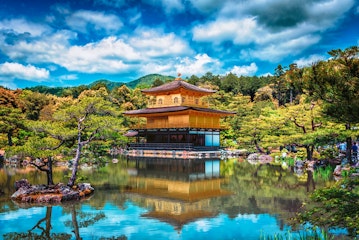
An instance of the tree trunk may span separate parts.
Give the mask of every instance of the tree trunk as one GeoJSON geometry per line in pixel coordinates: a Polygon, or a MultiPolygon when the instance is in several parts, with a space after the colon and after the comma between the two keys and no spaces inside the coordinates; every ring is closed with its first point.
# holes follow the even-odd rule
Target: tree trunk
{"type": "Polygon", "coordinates": [[[45,230],[46,236],[47,239],[51,239],[51,231],[52,227],[51,222],[52,210],[52,206],[48,206],[46,209],[46,226],[45,230]]]}
{"type": "Polygon", "coordinates": [[[79,120],[78,123],[78,134],[76,155],[74,161],[73,165],[72,174],[67,185],[70,187],[73,187],[75,183],[76,180],[78,167],[81,154],[81,149],[82,151],[83,144],[81,141],[81,120],[79,120]]]}
{"type": "Polygon", "coordinates": [[[81,143],[78,143],[78,148],[77,146],[76,154],[73,165],[72,174],[67,185],[70,187],[73,187],[75,183],[76,180],[78,167],[81,153],[82,145],[81,143]]]}
{"type": "Polygon", "coordinates": [[[264,152],[260,146],[259,145],[257,140],[255,138],[254,143],[256,148],[258,152],[263,154],[264,152]]]}
{"type": "Polygon", "coordinates": [[[76,210],[74,205],[71,205],[71,209],[72,221],[74,229],[73,231],[75,235],[75,239],[78,240],[83,239],[80,236],[79,227],[77,219],[77,215],[76,210]]]}
{"type": "MultiPolygon", "coordinates": [[[[346,156],[348,160],[349,164],[353,164],[351,155],[352,141],[351,137],[350,136],[346,138],[346,156]]],[[[351,126],[350,128],[350,123],[347,123],[346,126],[346,130],[350,130],[351,126]]]]}
{"type": "Polygon", "coordinates": [[[47,176],[47,185],[54,185],[53,180],[52,162],[52,157],[48,157],[47,168],[48,166],[47,172],[46,170],[47,176]]]}
{"type": "Polygon", "coordinates": [[[305,147],[307,155],[307,160],[310,160],[308,161],[312,160],[313,155],[314,147],[313,145],[305,145],[305,147]]]}
{"type": "Polygon", "coordinates": [[[7,134],[8,141],[8,145],[11,146],[13,145],[12,138],[13,130],[9,130],[9,132],[7,134]]]}

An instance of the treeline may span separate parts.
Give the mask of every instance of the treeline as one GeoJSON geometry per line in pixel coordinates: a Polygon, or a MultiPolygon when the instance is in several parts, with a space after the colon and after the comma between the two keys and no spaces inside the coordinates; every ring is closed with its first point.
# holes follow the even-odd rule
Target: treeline
{"type": "MultiPolygon", "coordinates": [[[[353,140],[358,137],[359,109],[359,70],[358,47],[350,47],[344,50],[339,49],[330,51],[331,60],[315,62],[310,66],[301,68],[294,64],[287,66],[278,65],[273,76],[253,77],[237,76],[231,73],[224,76],[215,75],[208,73],[199,77],[194,75],[185,80],[189,83],[217,90],[215,94],[208,97],[212,108],[228,110],[237,112],[236,116],[224,119],[222,123],[225,127],[221,139],[222,147],[244,148],[254,151],[266,152],[284,145],[293,144],[306,148],[306,158],[311,159],[317,146],[331,145],[341,141],[347,141],[348,153],[353,140]]],[[[85,153],[106,151],[113,146],[125,145],[128,139],[122,136],[133,124],[132,120],[123,116],[122,111],[144,108],[148,100],[141,94],[141,89],[160,85],[173,79],[169,77],[161,78],[157,76],[149,83],[139,83],[133,89],[125,85],[109,88],[103,81],[91,86],[80,86],[63,90],[61,94],[43,93],[31,90],[11,90],[0,87],[0,149],[4,149],[9,153],[38,156],[55,155],[54,151],[66,155],[71,155],[80,134],[83,139],[91,139],[85,147],[85,153]],[[86,112],[99,104],[107,111],[86,112]],[[88,117],[89,122],[80,127],[84,116],[88,117]]]]}

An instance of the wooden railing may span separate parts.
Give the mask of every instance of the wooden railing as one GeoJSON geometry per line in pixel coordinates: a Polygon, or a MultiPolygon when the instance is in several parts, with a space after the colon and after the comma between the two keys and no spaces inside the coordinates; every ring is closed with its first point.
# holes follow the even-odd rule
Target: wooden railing
{"type": "Polygon", "coordinates": [[[129,146],[129,150],[133,149],[152,150],[192,150],[194,146],[193,145],[192,143],[131,143],[129,146]]]}
{"type": "Polygon", "coordinates": [[[128,147],[129,150],[135,150],[139,149],[144,150],[179,150],[194,151],[192,150],[199,151],[215,151],[219,149],[219,147],[213,146],[194,146],[193,143],[130,143],[128,147]]]}
{"type": "Polygon", "coordinates": [[[155,104],[150,101],[148,104],[148,107],[151,108],[163,107],[174,106],[192,106],[204,108],[209,108],[209,104],[207,101],[203,101],[200,99],[199,98],[196,102],[196,99],[187,99],[183,102],[182,100],[178,100],[178,102],[172,102],[174,101],[170,98],[167,98],[161,101],[163,102],[159,104],[157,100],[156,104],[155,104]]]}
{"type": "Polygon", "coordinates": [[[224,127],[216,124],[217,125],[209,124],[199,124],[201,123],[195,124],[183,124],[179,123],[173,124],[164,123],[160,124],[150,123],[152,124],[136,124],[131,127],[133,129],[152,129],[171,128],[211,128],[224,129],[224,127]]]}

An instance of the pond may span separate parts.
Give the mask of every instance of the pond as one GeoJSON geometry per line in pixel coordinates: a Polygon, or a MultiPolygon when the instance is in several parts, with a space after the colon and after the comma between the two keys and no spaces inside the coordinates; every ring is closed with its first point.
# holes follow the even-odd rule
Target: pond
{"type": "MultiPolygon", "coordinates": [[[[259,165],[236,159],[186,159],[140,158],[126,159],[119,157],[119,162],[115,163],[111,162],[102,167],[81,169],[78,176],[82,182],[90,182],[95,188],[95,193],[88,199],[78,202],[69,202],[65,204],[42,206],[16,204],[9,199],[14,190],[14,182],[25,177],[33,184],[46,183],[46,175],[31,168],[18,168],[3,166],[0,170],[0,239],[33,239],[37,238],[50,239],[200,239],[267,239],[278,235],[283,239],[305,236],[306,232],[290,229],[289,220],[307,199],[309,194],[313,189],[328,186],[332,183],[330,179],[325,179],[312,172],[294,171],[294,169],[265,164],[259,165]]],[[[54,182],[66,182],[71,171],[67,168],[59,167],[54,169],[54,182]]]]}

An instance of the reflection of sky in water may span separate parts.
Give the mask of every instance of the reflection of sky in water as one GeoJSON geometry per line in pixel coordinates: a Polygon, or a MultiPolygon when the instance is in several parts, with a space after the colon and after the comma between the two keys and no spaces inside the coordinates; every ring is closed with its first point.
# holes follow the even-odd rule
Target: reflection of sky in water
{"type": "MultiPolygon", "coordinates": [[[[101,237],[117,237],[124,235],[131,239],[194,239],[198,240],[203,239],[257,239],[262,236],[270,236],[288,233],[288,229],[280,230],[275,217],[267,214],[240,214],[236,217],[232,219],[223,213],[213,218],[203,218],[187,224],[179,231],[169,224],[156,219],[144,218],[140,216],[148,210],[138,207],[131,202],[127,202],[124,209],[121,209],[111,203],[107,203],[102,209],[95,209],[88,205],[82,205],[81,212],[91,214],[104,213],[105,217],[101,219],[94,224],[87,227],[80,228],[80,236],[84,239],[97,239],[101,237]]],[[[0,226],[1,224],[0,237],[9,232],[26,232],[35,226],[38,221],[46,216],[46,207],[34,207],[27,209],[18,209],[14,211],[0,214],[0,226]]],[[[71,220],[70,207],[64,211],[61,206],[54,206],[52,209],[52,217],[51,222],[52,226],[51,233],[71,233],[73,237],[72,228],[66,227],[64,223],[71,220]]],[[[84,221],[78,213],[77,220],[79,222],[84,221]]],[[[32,232],[41,233],[38,228],[32,232]]],[[[45,228],[45,221],[40,225],[45,228]]]]}

